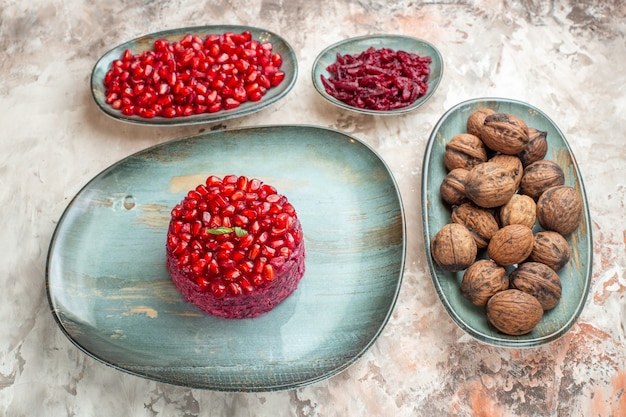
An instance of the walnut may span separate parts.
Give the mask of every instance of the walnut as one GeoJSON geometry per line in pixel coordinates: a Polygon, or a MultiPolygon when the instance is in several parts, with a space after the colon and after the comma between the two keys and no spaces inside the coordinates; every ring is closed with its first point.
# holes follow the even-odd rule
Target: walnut
{"type": "Polygon", "coordinates": [[[562,169],[556,162],[549,160],[541,160],[528,165],[525,169],[519,188],[521,193],[536,199],[548,188],[559,185],[563,185],[565,177],[562,169]]]}
{"type": "Polygon", "coordinates": [[[527,259],[532,251],[534,243],[534,237],[531,229],[525,225],[513,224],[504,227],[498,230],[491,239],[487,248],[487,253],[490,258],[500,265],[504,266],[508,266],[520,263],[527,259]]]}
{"type": "Polygon", "coordinates": [[[526,334],[532,331],[541,320],[543,316],[543,309],[539,301],[532,295],[516,289],[509,289],[497,293],[488,300],[486,311],[489,322],[501,332],[510,335],[517,336],[526,334]]]}
{"type": "Polygon", "coordinates": [[[580,222],[583,209],[583,204],[581,196],[573,187],[563,185],[549,188],[542,194],[537,203],[537,220],[543,229],[555,231],[565,236],[576,230],[580,222]]]}
{"type": "Polygon", "coordinates": [[[526,195],[518,194],[514,194],[508,202],[498,208],[498,213],[497,217],[499,221],[500,226],[505,226],[513,224],[522,224],[532,229],[535,225],[536,221],[536,203],[532,198],[526,195]]]}
{"type": "Polygon", "coordinates": [[[524,167],[525,167],[535,162],[543,159],[547,153],[548,148],[547,137],[547,132],[538,130],[535,128],[529,127],[528,131],[529,141],[525,149],[521,151],[518,155],[524,167]]]}
{"type": "Polygon", "coordinates": [[[528,260],[538,262],[545,264],[556,271],[560,270],[569,260],[571,255],[570,247],[567,241],[560,233],[552,231],[541,231],[536,233],[535,233],[533,250],[529,256],[528,260]]]}
{"type": "Polygon", "coordinates": [[[443,269],[449,271],[459,271],[467,268],[475,261],[477,253],[477,247],[473,237],[467,228],[463,225],[455,223],[449,223],[445,225],[436,233],[431,242],[431,255],[436,264],[443,269]]]}
{"type": "Polygon", "coordinates": [[[543,263],[535,262],[524,262],[511,272],[509,276],[510,284],[511,288],[515,288],[532,295],[539,301],[544,311],[554,308],[558,303],[561,297],[562,290],[561,281],[557,273],[551,268],[543,263]]]}
{"type": "Polygon", "coordinates": [[[440,193],[444,202],[451,206],[456,206],[468,201],[468,199],[465,193],[465,180],[469,171],[462,168],[455,168],[448,173],[444,178],[440,186],[440,193]]]}
{"type": "Polygon", "coordinates": [[[446,145],[446,149],[444,155],[444,165],[448,171],[458,168],[470,169],[479,164],[487,160],[487,153],[484,145],[478,136],[465,133],[461,133],[452,137],[446,145]]]}
{"type": "Polygon", "coordinates": [[[482,259],[473,263],[464,273],[461,284],[461,291],[463,296],[475,305],[482,306],[486,305],[489,299],[496,293],[507,289],[509,285],[509,280],[505,268],[502,267],[489,260],[482,259]]]}
{"type": "Polygon", "coordinates": [[[499,226],[492,213],[471,203],[466,203],[454,208],[451,215],[451,222],[465,225],[473,236],[479,249],[487,247],[490,239],[498,230],[499,226]]]}
{"type": "Polygon", "coordinates": [[[466,128],[467,132],[480,138],[481,131],[486,117],[492,114],[496,114],[495,110],[489,108],[485,108],[472,112],[468,118],[466,124],[466,128]]]}
{"type": "Polygon", "coordinates": [[[527,124],[520,118],[514,115],[506,113],[496,113],[486,117],[481,132],[480,137],[486,146],[490,149],[497,152],[514,155],[524,150],[529,141],[527,124]]]}
{"type": "Polygon", "coordinates": [[[498,164],[502,166],[508,170],[515,179],[516,188],[518,188],[520,184],[521,180],[523,176],[523,166],[521,161],[516,155],[497,154],[492,157],[488,162],[493,162],[498,164]]]}
{"type": "Polygon", "coordinates": [[[515,179],[507,169],[498,164],[491,162],[485,162],[471,169],[466,178],[465,187],[466,194],[470,200],[480,207],[489,208],[500,206],[507,202],[516,191],[515,179]]]}

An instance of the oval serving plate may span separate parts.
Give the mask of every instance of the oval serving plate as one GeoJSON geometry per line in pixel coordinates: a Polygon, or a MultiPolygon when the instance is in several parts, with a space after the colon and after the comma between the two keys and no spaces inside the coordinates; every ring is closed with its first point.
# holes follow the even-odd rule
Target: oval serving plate
{"type": "MultiPolygon", "coordinates": [[[[582,178],[573,154],[563,134],[554,122],[540,110],[524,102],[499,98],[482,98],[465,101],[455,106],[445,113],[434,128],[428,142],[423,163],[422,192],[422,213],[425,248],[433,283],[440,299],[453,321],[474,338],[492,345],[516,348],[540,346],[555,340],[565,334],[576,321],[583,309],[591,282],[593,246],[589,209],[582,178]],[[545,158],[555,161],[562,167],[565,174],[565,184],[574,187],[582,197],[584,206],[583,213],[578,229],[567,238],[571,251],[571,260],[558,272],[562,282],[562,296],[558,305],[553,309],[545,312],[543,319],[531,333],[521,336],[510,336],[500,333],[488,323],[484,308],[474,306],[461,295],[460,284],[464,271],[454,273],[442,270],[432,260],[429,243],[435,235],[450,219],[450,210],[442,201],[439,192],[440,184],[446,174],[443,159],[446,143],[456,134],[465,132],[467,118],[473,112],[482,108],[490,108],[496,111],[514,114],[524,119],[528,125],[547,132],[548,152],[545,158]]],[[[536,225],[535,231],[542,230],[536,225]]]]}
{"type": "Polygon", "coordinates": [[[321,96],[329,102],[342,108],[361,113],[373,115],[397,115],[412,112],[430,99],[438,87],[442,78],[444,66],[442,56],[436,47],[424,40],[407,36],[383,34],[377,35],[368,35],[346,39],[330,46],[323,50],[314,61],[312,68],[312,79],[314,87],[321,96]],[[357,55],[369,48],[373,47],[377,49],[388,48],[398,51],[402,51],[416,53],[421,56],[430,56],[432,61],[430,65],[430,72],[427,93],[407,107],[386,111],[356,108],[341,101],[327,93],[321,80],[321,76],[330,77],[327,67],[336,62],[337,53],[344,54],[357,55]]]}
{"type": "Polygon", "coordinates": [[[147,125],[162,125],[171,126],[218,122],[250,114],[264,109],[282,99],[294,86],[297,78],[298,71],[297,58],[295,52],[285,39],[273,32],[255,27],[234,25],[213,25],[209,26],[190,27],[169,30],[149,34],[118,45],[104,54],[96,63],[91,74],[91,89],[93,98],[100,109],[109,116],[118,120],[131,123],[147,125]],[[264,42],[271,42],[273,46],[273,51],[279,53],[283,59],[281,69],[285,74],[285,78],[279,85],[268,90],[261,100],[256,102],[247,101],[234,109],[182,117],[168,118],[161,117],[149,118],[144,118],[137,116],[127,116],[109,106],[105,101],[105,91],[103,80],[113,61],[119,58],[127,48],[134,53],[138,53],[152,49],[154,41],[158,39],[166,39],[171,42],[180,40],[187,34],[197,35],[203,38],[210,34],[219,34],[227,32],[240,33],[244,31],[249,31],[254,39],[264,42]]]}
{"type": "Polygon", "coordinates": [[[337,131],[309,126],[269,126],[225,131],[216,131],[157,145],[121,160],[92,179],[74,198],[61,217],[51,242],[46,271],[47,292],[52,313],[65,335],[83,351],[106,364],[135,375],[182,386],[223,391],[269,391],[295,388],[333,376],[355,362],[376,340],[389,319],[400,288],[405,259],[405,221],[399,191],[388,167],[370,148],[357,139],[337,131]],[[165,264],[165,243],[171,208],[190,190],[211,174],[222,176],[233,172],[258,178],[276,186],[295,206],[304,229],[306,253],[306,272],[296,292],[268,313],[255,319],[229,320],[207,315],[183,300],[170,279],[165,264]]]}

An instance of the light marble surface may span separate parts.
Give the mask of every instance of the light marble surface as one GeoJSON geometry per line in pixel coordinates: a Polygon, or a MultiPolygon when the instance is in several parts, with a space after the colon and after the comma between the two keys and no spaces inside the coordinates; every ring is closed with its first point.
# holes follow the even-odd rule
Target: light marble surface
{"type": "Polygon", "coordinates": [[[0,182],[0,244],[2,301],[0,305],[0,415],[13,416],[423,416],[626,416],[626,221],[626,5],[618,0],[512,1],[488,0],[430,2],[369,0],[316,2],[307,0],[199,1],[5,0],[0,4],[0,127],[0,182]],[[49,312],[44,283],[46,255],[53,230],[66,205],[87,181],[111,164],[145,147],[204,130],[256,125],[311,123],[350,132],[374,147],[391,167],[405,202],[408,237],[407,260],[402,289],[392,317],[380,338],[358,362],[336,377],[296,390],[260,394],[209,392],[148,381],[103,365],[78,350],[60,331],[49,312]],[[588,193],[594,236],[593,282],[586,307],[573,329],[561,339],[539,349],[511,350],[486,346],[465,335],[450,319],[435,294],[424,255],[419,204],[422,160],[427,137],[440,116],[459,101],[484,96],[501,96],[529,102],[546,112],[562,129],[576,155],[588,193]],[[125,40],[162,29],[220,23],[261,26],[283,35],[296,50],[301,73],[293,90],[283,101],[257,114],[215,125],[169,128],[151,128],[118,123],[100,112],[91,99],[88,84],[91,68],[102,53],[125,40]],[[314,58],[324,47],[347,37],[372,33],[399,33],[423,38],[438,46],[445,59],[445,76],[435,96],[415,113],[387,118],[358,115],[333,108],[322,100],[311,85],[310,70],[314,58]]]}

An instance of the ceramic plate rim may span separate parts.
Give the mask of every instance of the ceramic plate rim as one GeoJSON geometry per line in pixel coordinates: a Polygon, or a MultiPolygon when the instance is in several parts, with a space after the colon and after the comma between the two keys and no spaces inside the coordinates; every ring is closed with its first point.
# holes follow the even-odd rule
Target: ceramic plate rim
{"type": "Polygon", "coordinates": [[[270,30],[253,26],[229,24],[218,24],[214,25],[193,26],[169,29],[142,35],[114,46],[101,55],[93,66],[90,77],[90,89],[92,98],[100,110],[106,115],[118,121],[132,124],[152,126],[180,126],[219,122],[245,116],[263,110],[284,98],[294,88],[298,75],[298,60],[294,49],[282,36],[270,30]],[[183,117],[169,118],[158,117],[150,119],[137,116],[125,116],[119,111],[113,109],[105,103],[103,89],[101,85],[104,74],[114,58],[120,55],[123,50],[138,43],[163,37],[178,38],[188,33],[194,34],[223,33],[229,31],[240,33],[245,30],[250,31],[256,40],[262,34],[278,41],[286,48],[283,54],[283,69],[287,69],[285,63],[290,62],[293,67],[293,71],[285,71],[285,78],[279,86],[269,90],[267,94],[258,102],[248,102],[232,110],[224,110],[214,113],[207,113],[183,117]],[[102,77],[97,73],[102,69],[102,77]]]}
{"type": "Polygon", "coordinates": [[[425,253],[428,264],[428,270],[439,299],[448,314],[457,325],[473,338],[484,344],[508,348],[533,348],[553,342],[567,333],[578,319],[588,298],[592,276],[593,254],[593,243],[590,211],[582,175],[572,150],[565,136],[558,126],[545,112],[530,104],[519,100],[499,97],[481,97],[466,100],[454,105],[443,114],[433,128],[428,140],[423,160],[423,169],[421,189],[422,225],[425,253]],[[443,124],[450,115],[463,108],[484,103],[509,103],[532,110],[543,117],[561,135],[563,147],[567,150],[572,162],[572,166],[578,179],[583,201],[583,213],[581,221],[586,224],[586,232],[589,242],[586,254],[588,261],[587,267],[584,271],[584,290],[573,313],[564,324],[551,333],[533,339],[521,338],[517,339],[498,334],[488,335],[480,332],[468,323],[453,307],[443,291],[431,254],[430,244],[431,236],[431,228],[428,219],[429,206],[427,181],[429,176],[430,162],[433,147],[437,140],[437,134],[443,124]]]}
{"type": "Polygon", "coordinates": [[[325,380],[339,374],[357,362],[372,346],[379,338],[391,318],[399,297],[405,268],[407,247],[406,240],[406,219],[400,191],[396,180],[388,165],[373,148],[363,141],[349,134],[330,128],[307,124],[287,125],[277,125],[273,124],[248,127],[238,127],[221,131],[214,131],[173,139],[163,143],[151,146],[124,157],[102,170],[86,182],[76,193],[67,205],[60,216],[52,235],[46,259],[45,276],[46,296],[48,303],[49,310],[62,333],[68,338],[71,343],[88,356],[107,366],[128,374],[159,382],[196,389],[227,392],[269,392],[295,389],[325,380]],[[397,209],[400,222],[398,275],[393,277],[394,283],[393,294],[389,293],[390,299],[388,308],[382,320],[376,322],[378,326],[369,341],[355,354],[333,369],[314,377],[282,385],[271,385],[241,386],[237,388],[196,384],[182,383],[163,377],[156,377],[152,374],[144,372],[138,369],[129,369],[105,358],[81,344],[64,324],[60,316],[50,284],[51,278],[51,262],[55,252],[55,246],[64,225],[64,220],[72,210],[74,201],[86,190],[103,175],[130,158],[169,144],[183,141],[222,132],[242,132],[261,129],[272,129],[275,128],[294,128],[315,129],[321,132],[331,132],[342,136],[345,140],[355,141],[374,156],[388,174],[389,181],[393,185],[398,205],[397,209]]]}
{"type": "Polygon", "coordinates": [[[372,34],[347,38],[332,44],[323,49],[317,56],[313,63],[311,73],[313,85],[318,93],[329,102],[341,108],[359,113],[372,115],[387,116],[399,115],[412,112],[427,102],[434,94],[442,80],[444,73],[444,62],[440,51],[430,42],[423,39],[406,35],[394,34],[372,34]],[[333,97],[326,92],[316,72],[328,74],[325,68],[322,68],[320,61],[325,55],[334,50],[339,51],[344,44],[355,43],[361,43],[371,40],[380,40],[406,40],[417,44],[421,43],[431,50],[433,54],[429,54],[433,60],[438,62],[441,69],[438,75],[431,84],[429,76],[429,89],[425,95],[419,98],[409,106],[398,109],[387,111],[364,109],[360,109],[349,105],[333,97]]]}

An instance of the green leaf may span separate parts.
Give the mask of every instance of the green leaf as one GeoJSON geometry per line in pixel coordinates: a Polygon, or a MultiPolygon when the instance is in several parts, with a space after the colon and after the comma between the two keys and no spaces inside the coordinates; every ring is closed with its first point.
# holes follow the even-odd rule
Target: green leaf
{"type": "Polygon", "coordinates": [[[234,227],[234,229],[236,236],[241,237],[247,235],[247,231],[239,227],[234,227]]]}
{"type": "Polygon", "coordinates": [[[234,232],[239,238],[248,234],[246,230],[245,230],[240,227],[235,226],[234,228],[224,227],[220,227],[216,228],[208,229],[208,233],[216,235],[226,234],[234,232]]]}

